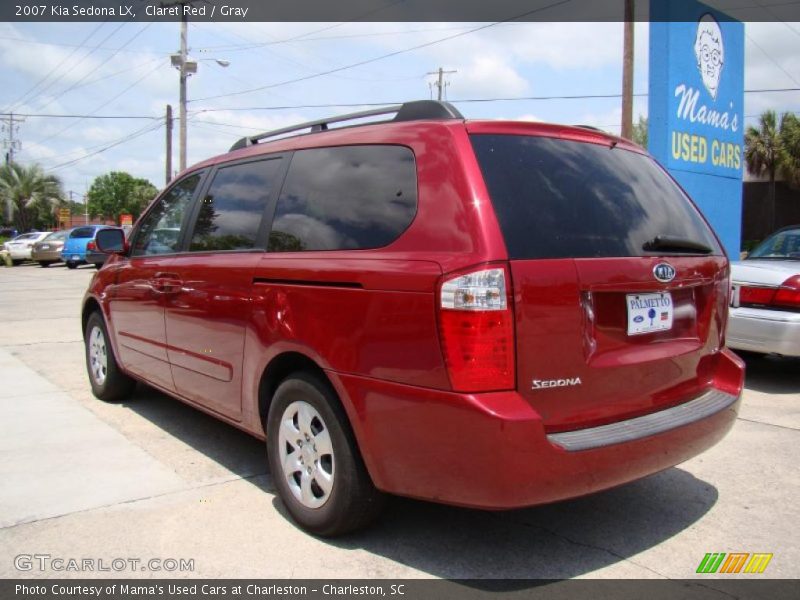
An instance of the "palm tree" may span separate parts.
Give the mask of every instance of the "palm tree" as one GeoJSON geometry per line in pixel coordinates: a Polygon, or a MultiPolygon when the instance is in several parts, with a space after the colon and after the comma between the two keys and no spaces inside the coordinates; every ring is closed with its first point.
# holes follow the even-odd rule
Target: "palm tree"
{"type": "Polygon", "coordinates": [[[35,225],[37,220],[42,217],[41,212],[45,212],[48,219],[54,207],[60,202],[63,195],[61,181],[57,176],[46,174],[39,165],[33,165],[26,167],[17,163],[11,163],[0,167],[0,196],[6,207],[8,221],[14,223],[18,230],[26,231],[35,225]]]}
{"type": "Polygon", "coordinates": [[[775,179],[781,153],[781,141],[777,123],[777,117],[775,111],[769,110],[761,114],[759,121],[759,127],[748,126],[745,135],[745,161],[749,172],[754,175],[759,176],[765,173],[769,176],[769,196],[768,203],[770,231],[775,230],[775,179]]]}
{"type": "Polygon", "coordinates": [[[779,171],[783,176],[787,183],[793,187],[800,187],[800,120],[795,114],[787,113],[782,117],[780,132],[782,143],[781,155],[779,162],[779,171]]]}
{"type": "Polygon", "coordinates": [[[800,121],[794,114],[784,113],[781,117],[779,125],[775,111],[767,110],[760,116],[758,128],[749,125],[745,135],[745,160],[749,173],[758,176],[766,174],[769,178],[769,219],[770,231],[775,229],[776,207],[775,202],[776,174],[780,174],[791,185],[796,186],[800,185],[800,121]]]}

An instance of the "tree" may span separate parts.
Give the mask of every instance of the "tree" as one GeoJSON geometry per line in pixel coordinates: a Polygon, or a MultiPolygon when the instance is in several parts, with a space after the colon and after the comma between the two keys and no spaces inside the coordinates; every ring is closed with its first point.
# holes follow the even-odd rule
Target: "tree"
{"type": "Polygon", "coordinates": [[[26,167],[17,163],[11,163],[0,167],[0,195],[6,208],[6,215],[9,222],[13,222],[19,231],[27,231],[33,228],[50,225],[53,221],[53,210],[61,202],[63,195],[61,182],[57,176],[46,174],[42,168],[36,164],[26,167]]]}
{"type": "Polygon", "coordinates": [[[157,188],[146,179],[135,178],[127,172],[115,171],[95,178],[87,193],[88,205],[88,211],[92,217],[100,215],[106,219],[117,220],[120,214],[131,214],[135,219],[158,193],[157,188]]]}
{"type": "Polygon", "coordinates": [[[632,141],[644,148],[647,148],[648,142],[648,118],[639,115],[638,120],[633,126],[632,137],[632,141]]]}
{"type": "Polygon", "coordinates": [[[791,184],[796,185],[800,184],[800,123],[795,115],[786,113],[781,116],[780,125],[775,111],[769,110],[761,114],[758,127],[748,126],[745,135],[745,161],[749,173],[758,176],[767,175],[769,180],[769,188],[768,205],[770,230],[775,230],[776,206],[775,198],[776,184],[776,174],[780,174],[791,184]]]}
{"type": "Polygon", "coordinates": [[[789,185],[796,188],[800,186],[800,120],[795,114],[787,113],[783,115],[781,126],[782,149],[779,164],[779,170],[789,185]]]}

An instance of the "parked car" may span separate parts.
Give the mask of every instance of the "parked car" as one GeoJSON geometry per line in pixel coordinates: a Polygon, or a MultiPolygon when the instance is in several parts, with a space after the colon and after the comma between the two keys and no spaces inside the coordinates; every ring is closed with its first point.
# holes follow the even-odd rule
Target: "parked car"
{"type": "Polygon", "coordinates": [[[96,233],[101,230],[110,227],[105,225],[90,225],[76,227],[72,229],[62,248],[61,257],[69,269],[74,269],[82,264],[86,264],[87,260],[86,256],[88,246],[94,246],[96,233]]]}
{"type": "Polygon", "coordinates": [[[51,265],[61,261],[61,252],[66,239],[71,230],[62,230],[51,233],[39,241],[34,244],[31,250],[31,258],[45,268],[51,265]]]}
{"type": "Polygon", "coordinates": [[[715,235],[686,195],[643,149],[625,140],[585,128],[510,121],[467,121],[448,103],[424,101],[320,121],[245,138],[225,154],[190,167],[151,204],[126,242],[117,229],[98,232],[97,247],[113,254],[86,291],[82,313],[88,376],[94,395],[106,401],[127,397],[137,379],[265,440],[276,490],[293,518],[309,531],[330,537],[365,525],[378,514],[385,493],[477,508],[510,509],[580,496],[637,479],[686,460],[721,440],[736,419],[743,382],[743,362],[723,346],[730,292],[729,263],[715,235]],[[331,124],[394,113],[384,122],[337,128],[331,124]],[[274,136],[311,129],[311,133],[269,141],[274,136]]]}
{"type": "Polygon", "coordinates": [[[778,230],[758,246],[742,261],[732,263],[732,301],[729,318],[728,345],[734,349],[759,353],[773,353],[795,357],[800,356],[800,224],[778,230]]]}
{"type": "Polygon", "coordinates": [[[0,238],[14,238],[19,234],[16,228],[10,227],[2,227],[0,230],[0,238]]]}
{"type": "MultiPolygon", "coordinates": [[[[86,244],[85,263],[93,265],[97,269],[101,268],[108,258],[108,254],[100,251],[97,248],[95,240],[91,240],[86,244]]],[[[123,233],[123,235],[127,235],[124,228],[119,228],[123,233]]]]}
{"type": "Polygon", "coordinates": [[[50,232],[32,232],[19,235],[4,243],[4,247],[9,253],[14,265],[18,265],[27,260],[31,260],[31,253],[33,245],[47,236],[50,232]]]}

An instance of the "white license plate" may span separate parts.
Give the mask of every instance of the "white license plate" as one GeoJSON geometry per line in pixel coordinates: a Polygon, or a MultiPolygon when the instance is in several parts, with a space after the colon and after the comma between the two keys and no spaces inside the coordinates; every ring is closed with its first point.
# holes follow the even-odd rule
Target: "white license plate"
{"type": "Polygon", "coordinates": [[[42,245],[40,248],[40,250],[47,250],[51,247],[48,245],[42,245]]]}
{"type": "Polygon", "coordinates": [[[626,295],[627,313],[627,335],[636,335],[672,329],[674,309],[670,292],[663,293],[633,294],[626,295]]]}
{"type": "Polygon", "coordinates": [[[78,255],[72,255],[72,260],[74,261],[78,261],[80,260],[80,256],[78,255]]]}

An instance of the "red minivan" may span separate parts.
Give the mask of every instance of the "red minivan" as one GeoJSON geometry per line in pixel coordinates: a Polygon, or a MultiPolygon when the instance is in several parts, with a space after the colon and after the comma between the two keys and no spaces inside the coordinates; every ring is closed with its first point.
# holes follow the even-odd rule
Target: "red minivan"
{"type": "Polygon", "coordinates": [[[718,239],[684,192],[646,152],[630,142],[589,128],[534,123],[466,120],[448,103],[422,101],[300,125],[241,140],[226,154],[188,168],[150,205],[126,241],[117,230],[100,232],[97,246],[112,255],[90,284],[82,309],[88,373],[94,395],[106,401],[128,396],[137,379],[266,441],[270,471],[281,499],[301,527],[320,535],[343,534],[375,518],[387,493],[483,509],[510,509],[575,497],[629,482],[687,460],[721,440],[736,419],[743,383],[743,363],[725,347],[730,266],[718,239]],[[331,124],[391,114],[390,120],[334,128],[331,124]]]}

